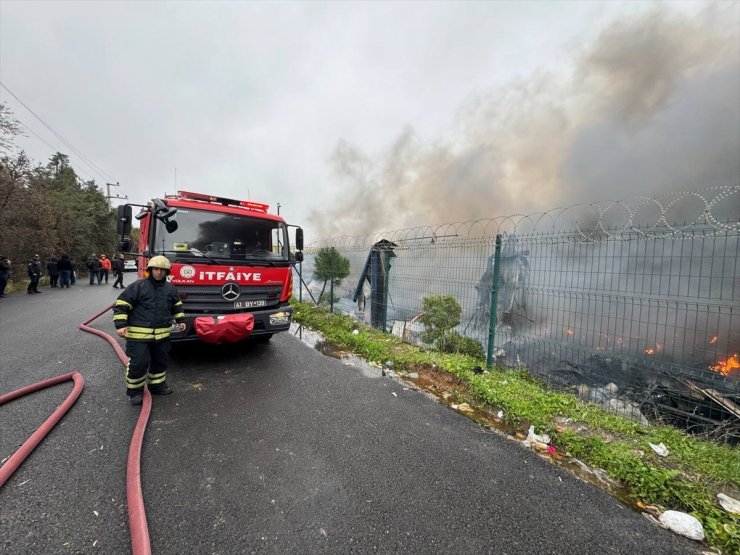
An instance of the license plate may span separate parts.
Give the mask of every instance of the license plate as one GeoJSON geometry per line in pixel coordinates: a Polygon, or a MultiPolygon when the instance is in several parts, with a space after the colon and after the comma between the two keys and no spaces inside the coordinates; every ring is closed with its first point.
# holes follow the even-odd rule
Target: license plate
{"type": "Polygon", "coordinates": [[[266,300],[253,300],[251,301],[234,301],[234,308],[248,308],[261,307],[266,305],[266,300]]]}

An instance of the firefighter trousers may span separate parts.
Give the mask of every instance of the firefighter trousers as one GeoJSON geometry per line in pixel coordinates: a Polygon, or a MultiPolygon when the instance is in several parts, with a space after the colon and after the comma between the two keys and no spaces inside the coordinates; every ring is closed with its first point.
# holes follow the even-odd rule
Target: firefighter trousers
{"type": "Polygon", "coordinates": [[[170,348],[170,339],[157,341],[127,341],[126,348],[126,354],[130,359],[126,371],[126,377],[127,395],[132,396],[141,394],[145,383],[148,383],[151,393],[166,386],[166,371],[168,364],[170,348]]]}

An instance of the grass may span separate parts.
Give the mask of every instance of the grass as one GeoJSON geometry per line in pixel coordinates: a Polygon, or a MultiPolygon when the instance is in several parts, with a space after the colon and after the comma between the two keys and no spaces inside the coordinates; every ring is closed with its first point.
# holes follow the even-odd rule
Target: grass
{"type": "Polygon", "coordinates": [[[302,303],[294,303],[294,321],[321,332],[327,340],[364,358],[369,362],[393,367],[397,371],[413,371],[423,368],[436,368],[456,376],[465,386],[466,401],[473,406],[502,409],[508,424],[533,424],[539,433],[548,433],[556,450],[568,457],[575,457],[592,467],[601,468],[621,483],[636,506],[653,505],[662,510],[679,510],[693,515],[703,523],[707,544],[728,553],[740,553],[740,516],[727,513],[716,502],[717,492],[740,492],[740,450],[728,446],[695,438],[673,427],[658,425],[647,427],[617,415],[605,412],[597,405],[583,403],[573,395],[554,391],[524,370],[494,370],[482,374],[474,372],[474,368],[484,366],[484,361],[463,355],[448,354],[420,348],[363,325],[345,315],[331,314],[325,309],[302,303]],[[659,457],[648,444],[666,444],[669,456],[659,457]]]}

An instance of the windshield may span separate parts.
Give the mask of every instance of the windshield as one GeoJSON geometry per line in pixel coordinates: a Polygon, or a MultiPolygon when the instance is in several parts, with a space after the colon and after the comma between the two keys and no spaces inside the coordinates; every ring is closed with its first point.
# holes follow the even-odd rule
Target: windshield
{"type": "Polygon", "coordinates": [[[163,223],[157,219],[152,247],[155,253],[164,254],[174,261],[186,261],[193,262],[193,258],[201,258],[216,263],[237,262],[241,260],[253,263],[261,261],[270,264],[289,261],[286,225],[282,222],[199,210],[179,209],[172,219],[179,225],[174,232],[168,233],[163,223]]]}

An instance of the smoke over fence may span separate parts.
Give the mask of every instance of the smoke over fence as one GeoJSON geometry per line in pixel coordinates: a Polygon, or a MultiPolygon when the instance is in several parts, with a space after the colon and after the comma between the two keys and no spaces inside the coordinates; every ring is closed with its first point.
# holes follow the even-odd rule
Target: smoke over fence
{"type": "MultiPolygon", "coordinates": [[[[740,429],[740,185],[572,207],[535,215],[425,227],[324,241],[316,247],[333,246],[350,261],[350,274],[335,291],[337,308],[367,322],[370,312],[352,301],[369,251],[383,239],[394,247],[387,276],[387,295],[382,299],[365,298],[371,311],[374,303],[385,303],[386,329],[420,344],[423,328],[418,321],[424,296],[453,295],[462,307],[462,318],[455,331],[487,347],[490,323],[495,333],[492,354],[499,365],[523,366],[553,384],[639,420],[659,418],[699,432],[737,439],[740,429]],[[491,319],[491,296],[495,264],[499,264],[495,318],[491,319]],[[497,235],[502,243],[497,256],[495,247],[497,235]]],[[[308,255],[303,272],[310,280],[312,256],[308,255]]]]}
{"type": "MultiPolygon", "coordinates": [[[[613,21],[593,42],[563,52],[564,71],[544,70],[489,90],[474,91],[458,108],[454,122],[437,137],[422,137],[410,125],[402,128],[383,150],[368,153],[360,146],[341,139],[330,159],[336,193],[328,196],[309,221],[319,237],[334,237],[349,230],[358,235],[434,222],[475,220],[497,214],[540,211],[559,205],[640,195],[647,184],[651,193],[702,187],[736,185],[740,174],[740,68],[739,3],[707,3],[707,8],[693,15],[676,13],[666,5],[636,16],[613,21]]],[[[656,208],[648,203],[643,210],[656,208]]]]}

